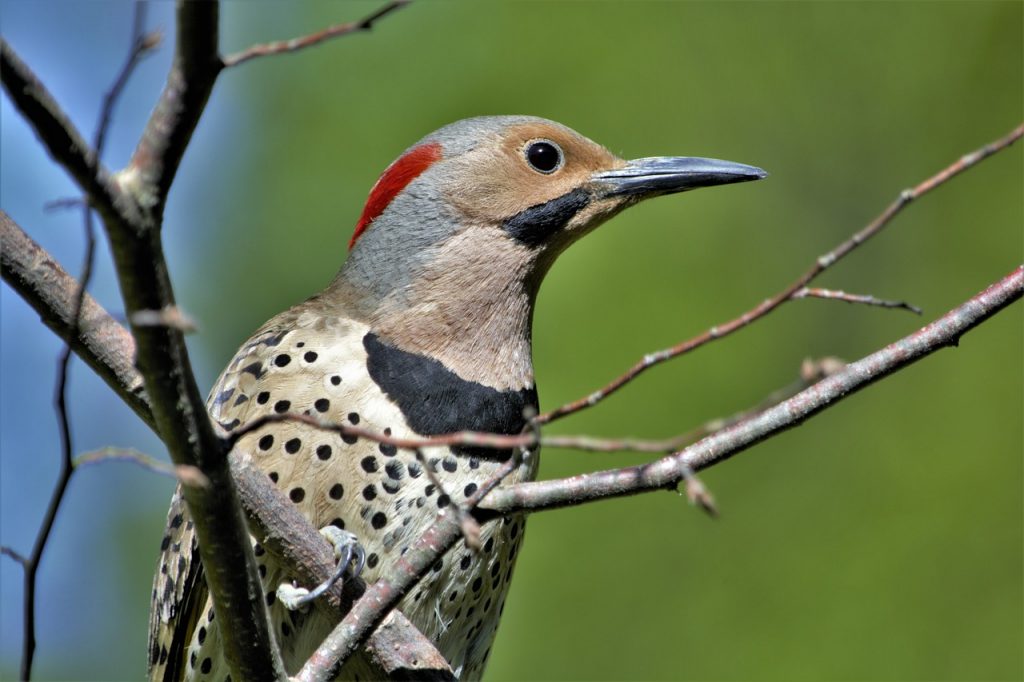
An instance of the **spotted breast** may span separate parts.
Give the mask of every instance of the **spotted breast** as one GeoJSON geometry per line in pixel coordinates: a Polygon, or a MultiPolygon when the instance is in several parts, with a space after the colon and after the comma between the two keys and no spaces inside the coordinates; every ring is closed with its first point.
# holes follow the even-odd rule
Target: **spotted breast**
{"type": "MultiPolygon", "coordinates": [[[[210,414],[228,431],[267,413],[310,413],[336,423],[358,425],[387,434],[410,437],[448,432],[458,424],[493,432],[516,432],[522,425],[522,407],[535,401],[533,391],[504,393],[465,383],[429,359],[394,349],[378,339],[363,322],[329,316],[313,301],[271,321],[245,344],[218,381],[209,401],[210,414]],[[415,396],[414,407],[401,408],[415,396]]],[[[430,448],[423,453],[444,489],[432,483],[414,454],[392,446],[326,432],[301,423],[273,423],[244,437],[238,444],[317,528],[332,525],[354,532],[366,552],[365,580],[374,581],[387,560],[400,555],[440,514],[472,495],[510,453],[475,449],[430,448]]],[[[476,678],[483,670],[503,607],[524,527],[521,516],[488,522],[482,529],[482,552],[475,554],[460,544],[442,558],[399,608],[433,641],[462,676],[476,678]]],[[[153,594],[150,660],[154,679],[224,680],[228,673],[222,658],[215,612],[206,591],[192,527],[180,495],[174,495],[153,594]]],[[[293,579],[256,544],[255,550],[276,637],[288,672],[297,671],[334,623],[319,605],[305,612],[288,610],[274,599],[277,586],[293,579]]],[[[356,678],[364,663],[355,661],[341,672],[345,678],[356,678]]],[[[527,463],[511,477],[517,480],[533,477],[533,467],[527,463]]]]}

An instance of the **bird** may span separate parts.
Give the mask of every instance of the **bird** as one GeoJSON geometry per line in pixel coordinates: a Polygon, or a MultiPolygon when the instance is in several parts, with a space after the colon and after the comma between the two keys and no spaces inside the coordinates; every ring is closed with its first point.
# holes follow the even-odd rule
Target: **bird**
{"type": "MultiPolygon", "coordinates": [[[[763,178],[767,173],[754,166],[700,157],[656,157],[624,160],[568,127],[542,118],[516,115],[472,117],[442,127],[411,146],[387,167],[373,186],[353,232],[342,268],[324,290],[269,320],[245,342],[217,380],[207,403],[211,419],[227,432],[270,414],[306,413],[332,423],[358,426],[396,437],[426,437],[466,430],[502,434],[520,434],[539,406],[531,354],[533,311],[543,277],[565,248],[619,212],[647,198],[763,178]]],[[[425,448],[420,455],[388,444],[322,430],[298,421],[281,420],[248,433],[236,443],[317,528],[338,528],[350,533],[365,559],[362,577],[371,584],[435,519],[471,497],[514,453],[469,446],[425,448]]],[[[480,679],[485,669],[524,534],[524,515],[511,515],[482,525],[477,552],[460,543],[443,555],[398,607],[435,645],[460,679],[480,679]]],[[[172,499],[153,588],[150,621],[149,667],[151,680],[224,680],[229,671],[221,652],[215,611],[205,585],[193,526],[179,489],[172,499]]],[[[276,641],[289,675],[299,669],[334,624],[327,606],[290,609],[274,593],[292,577],[252,540],[276,641]]],[[[503,485],[534,479],[538,457],[524,457],[503,485]]],[[[370,674],[357,656],[342,668],[339,679],[365,678],[370,674]]]]}

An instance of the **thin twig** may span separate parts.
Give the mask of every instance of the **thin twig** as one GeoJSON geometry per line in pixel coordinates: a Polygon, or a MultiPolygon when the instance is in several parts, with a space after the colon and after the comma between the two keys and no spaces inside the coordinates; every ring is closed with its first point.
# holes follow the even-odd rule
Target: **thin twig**
{"type": "Polygon", "coordinates": [[[480,432],[464,431],[430,437],[420,437],[414,438],[394,436],[361,427],[327,421],[315,416],[297,413],[264,414],[231,431],[223,440],[229,449],[234,447],[240,439],[270,424],[285,422],[301,423],[322,430],[336,433],[343,436],[354,436],[412,451],[422,448],[455,445],[483,447],[497,449],[507,449],[533,444],[533,438],[530,434],[520,435],[505,435],[480,432]]]}
{"type": "MultiPolygon", "coordinates": [[[[31,554],[25,563],[24,586],[24,628],[22,657],[20,674],[23,680],[30,680],[36,644],[35,633],[35,599],[38,568],[74,469],[72,458],[73,444],[67,405],[67,388],[73,345],[68,341],[59,355],[54,401],[57,416],[61,453],[58,476],[31,554]]],[[[150,44],[143,36],[145,5],[139,1],[135,6],[131,46],[127,57],[112,86],[104,98],[90,154],[85,155],[89,177],[96,178],[113,109],[130,75],[150,44]]],[[[87,204],[83,208],[86,243],[82,272],[73,302],[71,321],[72,335],[77,337],[87,288],[93,272],[96,241],[92,207],[87,204]]]]}
{"type": "Polygon", "coordinates": [[[101,159],[110,125],[115,105],[135,68],[140,61],[158,47],[161,41],[161,35],[158,30],[148,34],[144,33],[145,29],[146,6],[144,0],[136,0],[134,7],[133,22],[129,53],[113,84],[105,95],[92,146],[97,160],[101,159]]]}
{"type": "Polygon", "coordinates": [[[713,419],[698,427],[659,444],[665,447],[657,452],[672,452],[693,444],[709,435],[754,417],[789,398],[824,378],[842,370],[846,363],[834,357],[827,357],[816,361],[808,359],[801,364],[800,378],[788,385],[773,392],[755,406],[728,417],[713,419]]]}
{"type": "Polygon", "coordinates": [[[463,503],[457,501],[448,491],[438,476],[436,470],[438,459],[428,461],[422,450],[418,448],[413,451],[417,459],[431,484],[436,487],[439,497],[439,506],[442,499],[447,499],[458,516],[460,526],[467,545],[474,553],[478,553],[481,547],[479,539],[480,535],[480,526],[463,503]]]}
{"type": "MultiPolygon", "coordinates": [[[[23,642],[20,675],[22,680],[30,680],[36,644],[35,633],[35,600],[38,568],[73,471],[71,456],[73,445],[67,409],[66,391],[71,348],[69,343],[62,349],[59,359],[54,400],[57,417],[60,442],[60,464],[57,479],[30,555],[25,564],[23,606],[23,642]]],[[[73,328],[77,328],[85,289],[91,276],[95,245],[90,209],[86,207],[86,221],[87,243],[81,280],[75,299],[72,318],[73,328]]]]}
{"type": "Polygon", "coordinates": [[[539,423],[546,424],[595,405],[620,389],[651,367],[689,352],[714,340],[725,337],[773,311],[787,301],[819,275],[883,229],[908,204],[992,155],[1011,145],[1024,135],[1024,123],[1005,136],[961,158],[931,177],[904,191],[873,221],[832,250],[818,258],[810,269],[783,290],[736,318],[712,328],[697,336],[669,348],[648,354],[624,373],[596,391],[537,417],[539,423]]]}
{"type": "Polygon", "coordinates": [[[43,207],[45,212],[50,212],[78,208],[82,207],[87,201],[81,197],[67,197],[46,202],[43,207]]]}
{"type": "Polygon", "coordinates": [[[224,439],[228,449],[234,448],[241,439],[271,424],[284,422],[299,423],[342,436],[354,436],[418,453],[422,448],[454,446],[466,446],[496,449],[532,448],[539,444],[544,447],[600,452],[619,452],[668,453],[686,446],[713,432],[754,416],[788,398],[824,377],[839,370],[845,365],[835,358],[824,358],[818,361],[805,361],[801,369],[801,378],[789,385],[772,393],[754,407],[726,418],[719,418],[678,436],[661,440],[652,440],[621,438],[601,438],[583,435],[541,435],[540,425],[531,421],[531,429],[515,436],[469,431],[456,432],[429,437],[405,437],[323,419],[317,416],[298,413],[287,413],[262,415],[230,432],[224,439]]]}
{"type": "Polygon", "coordinates": [[[54,158],[97,203],[103,202],[108,206],[115,205],[106,178],[106,171],[93,172],[96,165],[94,153],[84,138],[61,109],[52,96],[31,70],[21,60],[6,40],[0,37],[0,80],[12,102],[33,127],[54,158]]]}
{"type": "Polygon", "coordinates": [[[173,465],[131,448],[106,447],[101,449],[84,453],[75,458],[72,466],[77,469],[87,466],[107,462],[128,462],[136,464],[149,471],[177,479],[178,473],[173,465]]]}
{"type": "Polygon", "coordinates": [[[126,462],[133,463],[151,472],[170,477],[175,479],[186,486],[205,488],[210,486],[209,480],[198,467],[190,465],[176,465],[162,461],[132,448],[105,447],[99,450],[83,453],[74,459],[73,465],[76,470],[83,467],[108,462],[126,462]]]}
{"type": "Polygon", "coordinates": [[[691,505],[698,506],[706,513],[713,518],[717,518],[719,514],[714,498],[703,482],[697,476],[694,472],[687,467],[683,467],[681,474],[683,479],[684,493],[691,505]]]}
{"type": "Polygon", "coordinates": [[[357,21],[335,25],[308,35],[288,40],[271,42],[252,46],[246,49],[222,58],[224,68],[233,67],[255,58],[298,51],[318,44],[325,41],[358,32],[370,30],[375,22],[396,10],[408,4],[412,0],[394,0],[371,14],[357,21]]]}
{"type": "Polygon", "coordinates": [[[131,323],[136,327],[146,327],[161,326],[176,329],[184,334],[198,332],[198,324],[178,306],[172,305],[159,310],[140,310],[131,315],[131,323]]]}
{"type": "Polygon", "coordinates": [[[14,549],[4,545],[0,545],[0,555],[7,556],[24,567],[26,566],[28,559],[23,555],[14,550],[14,549]]]}
{"type": "Polygon", "coordinates": [[[652,453],[668,453],[687,443],[693,432],[665,440],[650,440],[619,438],[600,438],[582,435],[568,435],[538,436],[532,431],[514,435],[507,435],[469,431],[455,432],[426,437],[411,437],[397,436],[365,428],[323,419],[317,416],[297,413],[264,414],[230,432],[225,438],[226,447],[233,448],[240,439],[271,424],[284,422],[299,423],[327,432],[331,432],[343,436],[353,436],[415,452],[423,448],[456,446],[479,447],[500,450],[516,448],[541,446],[599,452],[630,451],[652,453]]]}
{"type": "Polygon", "coordinates": [[[903,301],[885,300],[869,295],[850,294],[844,291],[820,288],[803,287],[792,294],[791,299],[816,298],[831,300],[838,300],[853,304],[861,304],[886,308],[901,309],[920,315],[924,313],[921,308],[903,301]]]}
{"type": "Polygon", "coordinates": [[[956,346],[963,335],[1021,298],[1024,293],[1024,266],[1020,266],[1000,280],[930,324],[876,352],[856,361],[791,398],[757,416],[720,431],[677,453],[648,464],[580,475],[564,479],[519,483],[496,490],[480,506],[499,515],[536,511],[582,504],[593,500],[637,494],[642,492],[676,487],[687,470],[698,471],[719,463],[771,436],[800,424],[805,420],[875,382],[943,348],[956,346]]]}

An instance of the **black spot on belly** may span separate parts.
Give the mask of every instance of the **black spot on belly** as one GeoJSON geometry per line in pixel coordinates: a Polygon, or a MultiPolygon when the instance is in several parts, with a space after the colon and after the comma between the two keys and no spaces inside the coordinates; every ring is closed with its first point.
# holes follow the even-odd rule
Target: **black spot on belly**
{"type": "MultiPolygon", "coordinates": [[[[368,355],[367,368],[372,379],[400,408],[412,429],[418,434],[429,436],[467,430],[512,435],[521,432],[526,423],[522,412],[527,405],[536,410],[537,394],[533,387],[516,391],[501,391],[460,377],[436,360],[424,356],[403,351],[383,342],[374,333],[368,333],[363,340],[368,355]]],[[[462,447],[455,450],[488,459],[506,459],[511,452],[475,447],[462,447]]]]}
{"type": "MultiPolygon", "coordinates": [[[[274,347],[280,344],[287,332],[283,331],[276,334],[270,335],[260,339],[257,343],[270,347],[274,347]]],[[[252,344],[253,347],[258,344],[252,344]]]]}
{"type": "Polygon", "coordinates": [[[263,371],[262,362],[255,362],[248,365],[241,370],[242,373],[249,373],[253,375],[256,379],[260,379],[266,373],[263,371]]]}
{"type": "Polygon", "coordinates": [[[228,388],[217,395],[214,401],[214,405],[221,405],[227,402],[231,398],[234,393],[235,389],[233,388],[228,388]]]}

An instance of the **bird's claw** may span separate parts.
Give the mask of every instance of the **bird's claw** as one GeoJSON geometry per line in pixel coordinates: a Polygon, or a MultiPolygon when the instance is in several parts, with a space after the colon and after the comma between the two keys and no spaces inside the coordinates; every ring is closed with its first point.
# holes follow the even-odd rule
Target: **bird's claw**
{"type": "Polygon", "coordinates": [[[299,609],[309,601],[309,597],[310,591],[305,588],[300,587],[287,583],[283,583],[278,586],[276,593],[277,599],[289,610],[293,611],[299,609]]]}
{"type": "Polygon", "coordinates": [[[365,565],[366,554],[355,535],[332,525],[321,529],[320,534],[332,544],[337,562],[335,572],[325,581],[311,590],[286,583],[282,583],[277,590],[277,597],[288,610],[295,610],[310,603],[331,589],[347,572],[353,577],[360,575],[365,565]]]}
{"type": "Polygon", "coordinates": [[[351,563],[350,575],[354,577],[359,576],[365,566],[366,554],[356,535],[348,531],[340,529],[335,526],[331,525],[320,529],[320,534],[331,543],[334,549],[335,557],[338,561],[337,579],[339,579],[351,563]]]}

